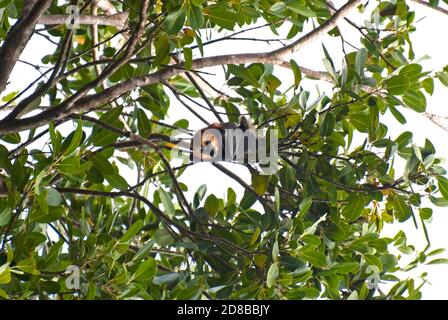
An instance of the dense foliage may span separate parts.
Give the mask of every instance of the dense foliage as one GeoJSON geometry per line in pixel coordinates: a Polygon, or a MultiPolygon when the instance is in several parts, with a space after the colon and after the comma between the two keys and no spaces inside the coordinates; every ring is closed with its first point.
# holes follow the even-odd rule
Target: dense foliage
{"type": "MultiPolygon", "coordinates": [[[[379,1],[365,9],[361,0],[336,4],[340,7],[364,10],[365,26],[350,20],[350,12],[334,8],[323,0],[169,1],[99,1],[97,11],[102,15],[129,12],[124,30],[106,23],[98,26],[81,23],[77,30],[63,24],[36,26],[33,36],[58,44],[54,53],[34,61],[43,76],[23,92],[6,88],[0,108],[0,161],[6,193],[0,200],[0,297],[7,299],[122,299],[133,298],[156,299],[315,299],[419,299],[424,278],[412,279],[405,273],[420,264],[444,262],[436,247],[417,252],[401,230],[392,239],[380,235],[384,224],[399,224],[410,219],[424,227],[433,210],[421,204],[427,198],[435,205],[448,206],[448,179],[431,141],[416,145],[411,131],[391,136],[383,119],[391,113],[396,127],[407,122],[401,110],[407,108],[419,113],[425,112],[427,97],[433,94],[435,80],[448,86],[448,69],[428,73],[414,58],[411,33],[416,32],[415,15],[404,1],[379,1]],[[245,195],[238,195],[230,187],[224,199],[209,193],[203,185],[190,200],[184,194],[189,187],[177,180],[189,166],[172,167],[169,137],[174,130],[190,128],[188,119],[171,123],[167,113],[177,99],[191,111],[189,116],[202,118],[204,111],[223,121],[237,121],[240,114],[250,117],[256,126],[279,130],[279,172],[263,176],[258,166],[246,165],[253,179],[245,183],[221,162],[214,166],[244,186],[245,195]],[[312,72],[291,54],[312,40],[319,41],[319,28],[335,37],[342,37],[337,25],[346,18],[359,33],[361,48],[347,46],[343,66],[338,69],[325,45],[321,53],[326,71],[312,72]],[[212,57],[207,52],[207,45],[218,41],[227,46],[236,31],[264,27],[266,32],[292,45],[264,54],[212,57]],[[333,83],[332,94],[309,99],[316,94],[304,90],[300,82],[318,79],[333,83]],[[215,66],[215,72],[225,72],[225,93],[211,89],[201,68],[215,66]],[[286,67],[294,77],[294,83],[284,83],[275,73],[286,67]],[[312,21],[315,27],[306,41],[302,29],[312,21]],[[138,183],[130,186],[129,171],[138,176],[138,183]],[[402,254],[416,258],[409,264],[401,263],[402,254]],[[278,27],[289,25],[288,34],[278,34],[278,27]],[[79,267],[79,287],[75,287],[77,271],[79,267]],[[404,161],[404,171],[395,163],[404,161]],[[383,289],[384,282],[393,284],[383,289]]],[[[0,38],[3,42],[0,62],[19,29],[12,26],[28,17],[22,1],[0,0],[0,38]]],[[[66,14],[68,5],[74,4],[81,8],[81,14],[92,15],[91,1],[45,1],[49,4],[43,15],[66,14]]]]}

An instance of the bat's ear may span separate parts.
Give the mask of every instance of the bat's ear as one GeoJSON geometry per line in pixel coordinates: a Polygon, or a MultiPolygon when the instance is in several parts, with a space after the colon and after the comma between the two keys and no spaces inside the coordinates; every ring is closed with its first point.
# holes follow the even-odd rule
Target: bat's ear
{"type": "Polygon", "coordinates": [[[244,116],[241,116],[239,120],[240,120],[240,128],[244,131],[251,129],[254,129],[254,127],[250,119],[244,116]]]}

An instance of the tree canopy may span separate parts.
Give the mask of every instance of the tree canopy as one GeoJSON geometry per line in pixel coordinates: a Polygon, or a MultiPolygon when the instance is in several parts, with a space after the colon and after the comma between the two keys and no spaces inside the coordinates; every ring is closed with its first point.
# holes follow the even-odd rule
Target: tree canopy
{"type": "MultiPolygon", "coordinates": [[[[425,277],[413,278],[406,273],[421,264],[445,263],[441,249],[431,247],[425,224],[432,218],[432,206],[448,206],[448,181],[443,164],[430,140],[418,146],[409,130],[393,137],[387,127],[406,124],[405,109],[435,120],[433,115],[426,113],[427,98],[434,93],[436,80],[448,87],[448,70],[424,70],[412,45],[413,34],[418,32],[414,12],[404,0],[367,2],[359,0],[333,3],[321,0],[184,0],[98,0],[92,1],[0,0],[0,90],[2,97],[0,108],[0,245],[0,297],[4,299],[392,299],[420,299],[425,277]],[[265,175],[258,164],[240,164],[250,173],[251,181],[245,181],[224,162],[208,163],[245,189],[241,195],[229,186],[225,196],[207,192],[207,184],[200,187],[191,198],[186,195],[191,186],[178,180],[193,164],[187,156],[181,165],[175,165],[173,134],[182,131],[189,137],[199,128],[189,126],[193,119],[206,126],[213,122],[238,122],[239,116],[248,116],[257,128],[278,130],[278,171],[265,175]],[[328,35],[340,39],[344,57],[341,64],[324,42],[316,55],[321,56],[325,70],[317,70],[294,57],[297,52],[328,35]],[[429,245],[419,252],[398,226],[409,219],[422,226],[429,245]],[[42,74],[34,81],[12,89],[10,83],[16,64],[28,63],[42,74]],[[23,61],[20,56],[32,38],[56,49],[47,56],[35,51],[36,61],[23,61]],[[211,46],[237,46],[244,41],[248,52],[215,55],[207,49],[211,46]],[[186,110],[185,118],[174,122],[167,113],[175,106],[186,110]],[[357,33],[357,39],[345,39],[340,24],[348,24],[357,33]],[[395,237],[385,237],[381,232],[385,224],[398,225],[395,237]],[[264,42],[266,50],[254,53],[249,43],[264,42]],[[323,82],[331,84],[332,92],[318,90],[323,82]],[[255,38],[252,32],[262,29],[266,38],[255,38]],[[315,83],[316,90],[306,90],[304,83],[315,83]],[[410,263],[402,263],[403,254],[413,257],[410,263]],[[357,12],[362,12],[362,22],[351,17],[357,12]],[[290,73],[291,82],[279,74],[290,73]],[[215,85],[217,76],[223,77],[219,86],[215,85]]],[[[415,1],[444,13],[438,0],[415,1]]]]}

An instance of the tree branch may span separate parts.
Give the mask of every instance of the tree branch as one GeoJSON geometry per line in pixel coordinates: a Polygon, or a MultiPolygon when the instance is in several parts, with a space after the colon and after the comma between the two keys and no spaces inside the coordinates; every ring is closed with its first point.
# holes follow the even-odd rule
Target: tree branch
{"type": "Polygon", "coordinates": [[[108,0],[95,0],[96,4],[95,4],[98,8],[102,10],[109,15],[112,15],[117,13],[117,10],[115,6],[108,0]]]}
{"type": "Polygon", "coordinates": [[[427,7],[445,14],[448,15],[448,10],[440,7],[438,6],[435,7],[433,6],[428,2],[421,0],[411,0],[411,1],[427,7]]]}
{"type": "MultiPolygon", "coordinates": [[[[116,97],[137,88],[160,82],[176,75],[186,72],[186,70],[182,68],[167,67],[151,74],[144,76],[134,78],[116,85],[98,93],[85,96],[81,98],[74,103],[68,105],[63,103],[57,107],[44,111],[37,115],[21,119],[14,119],[7,121],[0,121],[0,134],[4,134],[21,131],[45,125],[50,120],[60,119],[74,112],[78,112],[92,109],[95,105],[106,103],[116,97]]],[[[192,69],[199,69],[221,65],[234,64],[259,63],[269,63],[274,64],[283,61],[283,57],[296,51],[322,36],[327,32],[331,31],[351,10],[361,3],[361,0],[350,0],[328,20],[291,44],[276,50],[262,53],[232,54],[201,58],[193,61],[192,65],[192,69]]]]}
{"type": "Polygon", "coordinates": [[[255,190],[236,174],[222,165],[218,163],[213,163],[213,167],[214,166],[222,172],[239,183],[245,190],[253,194],[261,204],[265,207],[272,209],[271,203],[273,203],[271,201],[258,194],[255,190]]]}
{"type": "Polygon", "coordinates": [[[33,33],[36,24],[41,16],[47,9],[50,5],[52,1],[50,0],[35,1],[37,3],[31,8],[27,7],[27,9],[22,16],[16,23],[8,33],[6,38],[0,51],[0,93],[4,91],[10,75],[22,52],[28,43],[33,33]]]}
{"type": "Polygon", "coordinates": [[[172,230],[172,226],[178,229],[184,235],[198,239],[206,240],[215,243],[220,243],[250,258],[251,252],[229,241],[229,240],[213,236],[208,234],[196,232],[188,229],[185,227],[175,222],[168,217],[154,204],[146,198],[137,193],[124,191],[112,192],[107,192],[94,190],[56,187],[55,189],[60,193],[64,193],[84,195],[99,196],[114,198],[121,197],[131,197],[139,200],[146,204],[152,211],[163,222],[165,227],[172,230]]]}
{"type": "MultiPolygon", "coordinates": [[[[79,24],[86,25],[100,25],[113,26],[119,29],[123,29],[126,25],[127,20],[130,12],[123,12],[112,15],[79,15],[79,24]]],[[[48,25],[60,25],[65,24],[69,16],[67,15],[45,15],[41,16],[37,24],[48,25]]]]}
{"type": "Polygon", "coordinates": [[[448,117],[441,116],[434,114],[426,112],[425,111],[422,115],[428,119],[443,130],[448,132],[448,117]]]}

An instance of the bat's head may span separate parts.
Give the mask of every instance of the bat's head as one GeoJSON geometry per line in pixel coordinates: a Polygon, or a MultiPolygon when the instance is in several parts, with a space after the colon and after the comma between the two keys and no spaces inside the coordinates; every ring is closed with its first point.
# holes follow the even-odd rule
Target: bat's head
{"type": "Polygon", "coordinates": [[[217,160],[219,156],[222,152],[223,131],[222,124],[217,123],[213,123],[207,127],[200,130],[194,135],[191,144],[192,157],[191,157],[193,161],[212,161],[217,160]]]}
{"type": "MultiPolygon", "coordinates": [[[[239,124],[230,122],[224,123],[213,123],[197,132],[193,137],[190,150],[192,151],[190,159],[193,161],[224,161],[223,156],[225,155],[226,133],[239,129],[244,132],[254,130],[254,127],[249,119],[244,116],[240,118],[239,124]]],[[[236,144],[232,147],[235,148],[236,144]]]]}

